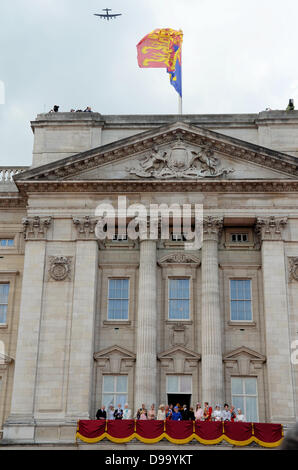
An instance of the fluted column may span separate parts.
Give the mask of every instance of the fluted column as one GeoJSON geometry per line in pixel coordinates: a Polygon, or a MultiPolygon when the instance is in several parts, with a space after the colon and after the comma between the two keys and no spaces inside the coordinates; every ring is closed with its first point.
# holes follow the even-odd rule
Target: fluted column
{"type": "Polygon", "coordinates": [[[218,250],[218,240],[222,229],[223,219],[216,217],[206,217],[203,222],[204,234],[202,249],[202,322],[202,397],[203,401],[207,401],[213,405],[223,403],[223,375],[221,325],[221,318],[219,296],[218,250]]]}
{"type": "Polygon", "coordinates": [[[11,440],[31,441],[34,437],[34,411],[36,391],[36,380],[39,346],[40,325],[42,312],[44,277],[46,245],[47,230],[51,223],[51,217],[43,218],[36,216],[23,219],[25,246],[25,255],[21,301],[16,358],[15,363],[14,380],[10,415],[4,425],[4,439],[11,440]]]}
{"type": "Polygon", "coordinates": [[[283,217],[265,217],[263,218],[258,218],[256,228],[261,238],[262,244],[262,262],[264,305],[265,333],[267,378],[268,382],[268,401],[269,421],[273,422],[290,423],[295,421],[292,373],[291,366],[291,352],[289,332],[288,306],[286,280],[285,257],[283,237],[283,232],[287,222],[287,218],[283,217]]]}
{"type": "Polygon", "coordinates": [[[148,240],[140,240],[140,247],[139,281],[138,302],[137,337],[136,354],[135,400],[135,410],[144,402],[147,407],[156,402],[157,347],[156,342],[157,314],[156,298],[157,282],[156,277],[157,273],[156,260],[156,241],[148,240]]]}

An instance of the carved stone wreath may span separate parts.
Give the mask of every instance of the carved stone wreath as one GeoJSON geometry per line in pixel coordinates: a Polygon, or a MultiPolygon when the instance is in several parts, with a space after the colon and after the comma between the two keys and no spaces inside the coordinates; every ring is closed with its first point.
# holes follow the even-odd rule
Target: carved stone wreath
{"type": "Polygon", "coordinates": [[[71,269],[72,257],[58,256],[50,256],[49,259],[49,268],[48,272],[49,274],[49,278],[55,281],[60,281],[71,280],[71,269]]]}
{"type": "Polygon", "coordinates": [[[150,177],[163,179],[178,178],[212,178],[226,175],[234,171],[234,169],[228,168],[218,168],[219,160],[215,157],[212,149],[208,146],[200,148],[199,152],[192,151],[186,147],[181,138],[179,138],[172,146],[169,152],[159,150],[157,146],[153,146],[151,153],[139,162],[138,166],[133,168],[127,168],[126,171],[137,176],[144,178],[150,178],[150,177]]]}

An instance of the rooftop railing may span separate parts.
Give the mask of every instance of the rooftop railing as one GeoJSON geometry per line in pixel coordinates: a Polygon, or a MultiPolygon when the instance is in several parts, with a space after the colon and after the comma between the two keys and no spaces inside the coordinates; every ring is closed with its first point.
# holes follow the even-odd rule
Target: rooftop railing
{"type": "Polygon", "coordinates": [[[8,167],[4,166],[0,166],[0,185],[7,184],[13,184],[13,176],[14,176],[30,168],[29,166],[12,166],[8,167]]]}

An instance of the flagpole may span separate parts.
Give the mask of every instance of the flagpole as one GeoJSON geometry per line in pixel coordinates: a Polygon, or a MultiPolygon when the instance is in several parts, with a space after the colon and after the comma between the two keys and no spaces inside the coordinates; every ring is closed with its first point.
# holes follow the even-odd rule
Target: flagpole
{"type": "Polygon", "coordinates": [[[178,114],[181,115],[182,115],[182,96],[178,95],[178,114]]]}

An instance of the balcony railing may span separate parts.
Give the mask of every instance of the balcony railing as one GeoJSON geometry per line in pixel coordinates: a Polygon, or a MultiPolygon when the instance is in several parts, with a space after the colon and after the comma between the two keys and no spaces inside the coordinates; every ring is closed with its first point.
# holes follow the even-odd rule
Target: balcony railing
{"type": "Polygon", "coordinates": [[[1,167],[0,165],[0,186],[4,184],[13,184],[13,176],[14,176],[30,168],[29,166],[19,166],[1,167]]]}

